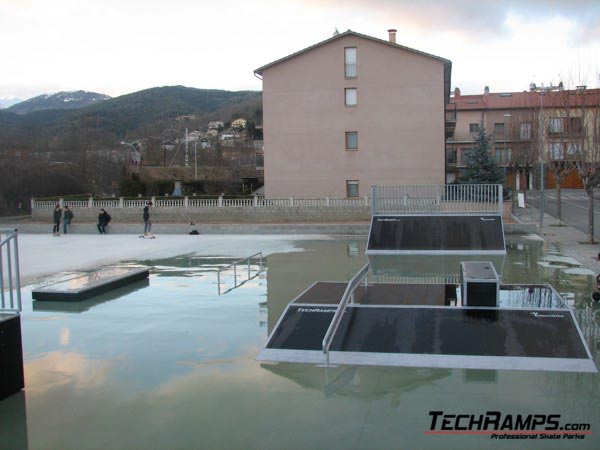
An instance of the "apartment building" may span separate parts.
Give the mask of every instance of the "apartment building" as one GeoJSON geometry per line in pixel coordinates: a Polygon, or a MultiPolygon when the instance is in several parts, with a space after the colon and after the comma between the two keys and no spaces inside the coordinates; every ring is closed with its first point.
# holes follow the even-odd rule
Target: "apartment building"
{"type": "Polygon", "coordinates": [[[447,116],[455,118],[456,124],[446,143],[446,182],[451,182],[460,178],[461,171],[465,168],[473,151],[475,140],[482,123],[491,139],[491,152],[499,167],[504,168],[506,175],[506,185],[517,189],[540,188],[540,160],[543,159],[545,187],[555,188],[557,176],[561,181],[561,186],[567,188],[582,188],[580,175],[573,167],[573,162],[590,156],[586,149],[593,144],[590,132],[594,129],[592,116],[597,117],[600,104],[600,90],[582,86],[572,90],[562,89],[562,83],[553,88],[539,89],[533,84],[528,91],[492,93],[487,86],[481,95],[463,95],[457,87],[447,107],[447,116]]]}
{"type": "Polygon", "coordinates": [[[445,108],[450,96],[451,61],[396,44],[396,30],[388,30],[388,41],[349,31],[342,33],[254,70],[263,82],[265,196],[273,198],[300,197],[369,197],[371,185],[422,184],[439,184],[444,182],[445,172],[444,152],[446,123],[445,108]]]}

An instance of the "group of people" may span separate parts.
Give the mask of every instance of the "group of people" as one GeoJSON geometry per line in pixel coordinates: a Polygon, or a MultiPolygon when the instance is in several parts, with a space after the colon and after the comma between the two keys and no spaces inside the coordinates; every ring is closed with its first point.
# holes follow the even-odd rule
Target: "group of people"
{"type": "Polygon", "coordinates": [[[53,232],[54,236],[60,236],[60,227],[61,217],[63,220],[63,233],[67,234],[69,227],[74,216],[73,212],[69,209],[68,204],[64,206],[65,210],[63,216],[63,212],[59,204],[57,204],[53,213],[53,224],[54,222],[53,232]]]}
{"type": "MultiPolygon", "coordinates": [[[[60,204],[56,204],[53,214],[53,236],[60,236],[60,228],[61,218],[63,221],[63,233],[67,235],[70,224],[74,217],[74,215],[67,205],[64,206],[64,215],[60,204]]],[[[111,222],[111,217],[105,209],[101,207],[98,219],[97,228],[100,234],[106,234],[106,226],[111,222]]],[[[154,206],[150,200],[143,209],[144,231],[143,236],[148,236],[151,231],[152,223],[150,220],[150,207],[154,206]]]]}

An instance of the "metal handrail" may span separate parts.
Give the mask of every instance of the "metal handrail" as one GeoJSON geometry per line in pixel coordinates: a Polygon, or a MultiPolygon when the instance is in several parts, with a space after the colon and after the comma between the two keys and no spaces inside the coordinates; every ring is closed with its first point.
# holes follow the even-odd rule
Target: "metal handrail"
{"type": "Polygon", "coordinates": [[[260,255],[260,259],[259,266],[262,271],[262,263],[263,259],[262,252],[259,252],[244,258],[236,261],[232,263],[217,270],[217,276],[218,292],[221,296],[221,287],[220,276],[221,272],[228,269],[233,266],[234,270],[234,286],[238,287],[237,286],[237,265],[243,262],[247,262],[248,279],[250,276],[250,259],[260,255]]]}
{"type": "Polygon", "coordinates": [[[327,365],[329,365],[329,350],[338,328],[349,301],[354,299],[354,291],[361,283],[364,278],[366,286],[366,278],[370,269],[370,263],[368,263],[360,269],[354,277],[350,280],[342,297],[322,342],[322,350],[327,359],[327,365]]]}
{"type": "Polygon", "coordinates": [[[22,311],[20,277],[19,259],[18,244],[18,233],[16,229],[0,229],[0,311],[16,311],[18,312],[22,311]],[[4,258],[2,251],[4,246],[6,246],[8,278],[9,306],[7,304],[4,290],[4,269],[3,262],[4,258]],[[13,292],[13,287],[16,292],[16,308],[15,305],[15,298],[13,292]],[[13,275],[13,258],[14,260],[14,278],[13,275]],[[13,246],[11,251],[11,241],[13,246]],[[1,236],[6,235],[4,239],[1,236]],[[13,277],[14,279],[14,287],[13,284],[13,277]]]}

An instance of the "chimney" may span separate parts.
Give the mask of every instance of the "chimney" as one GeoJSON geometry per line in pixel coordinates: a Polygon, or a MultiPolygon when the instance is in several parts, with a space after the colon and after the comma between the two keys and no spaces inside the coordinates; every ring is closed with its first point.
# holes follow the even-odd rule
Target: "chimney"
{"type": "Polygon", "coordinates": [[[388,30],[389,36],[389,42],[396,44],[396,34],[397,30],[395,29],[390,29],[388,30]]]}
{"type": "Polygon", "coordinates": [[[489,96],[490,90],[489,91],[489,86],[485,86],[484,91],[484,96],[489,96]]]}
{"type": "Polygon", "coordinates": [[[456,98],[460,97],[461,93],[460,89],[457,86],[454,91],[454,97],[456,98]]]}

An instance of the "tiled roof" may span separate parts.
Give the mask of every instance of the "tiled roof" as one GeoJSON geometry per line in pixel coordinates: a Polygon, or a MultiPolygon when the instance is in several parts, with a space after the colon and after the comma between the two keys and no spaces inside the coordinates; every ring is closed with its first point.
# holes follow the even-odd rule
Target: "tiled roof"
{"type": "MultiPolygon", "coordinates": [[[[542,95],[538,92],[531,92],[525,91],[523,92],[493,93],[477,95],[461,95],[457,97],[452,97],[446,109],[467,110],[498,109],[503,110],[525,108],[540,108],[541,104],[540,99],[542,95]]],[[[582,95],[575,90],[568,90],[544,93],[543,107],[558,107],[568,105],[571,107],[575,107],[600,105],[600,89],[588,89],[582,95]]]]}

